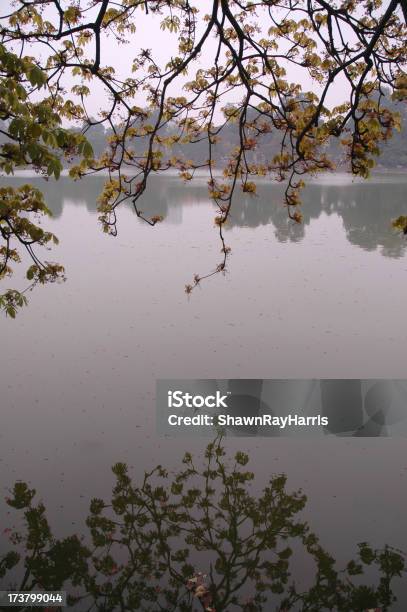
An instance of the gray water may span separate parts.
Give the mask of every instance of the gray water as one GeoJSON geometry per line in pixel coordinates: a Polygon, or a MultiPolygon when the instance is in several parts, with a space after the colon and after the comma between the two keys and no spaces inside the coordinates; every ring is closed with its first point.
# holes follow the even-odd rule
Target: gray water
{"type": "MultiPolygon", "coordinates": [[[[45,223],[62,241],[46,258],[65,264],[68,281],[37,289],[29,295],[30,304],[15,320],[1,319],[2,358],[0,376],[0,493],[19,479],[31,482],[47,505],[49,517],[57,533],[66,534],[82,528],[90,497],[108,497],[113,481],[108,468],[118,460],[129,463],[135,478],[158,463],[174,468],[186,449],[201,455],[206,440],[159,438],[155,431],[155,381],[160,378],[395,378],[407,378],[407,329],[405,311],[407,292],[407,241],[391,229],[391,219],[407,212],[406,181],[401,175],[376,177],[366,183],[354,182],[344,175],[335,175],[309,185],[304,195],[302,226],[291,224],[282,205],[281,186],[263,184],[256,199],[240,197],[235,203],[226,237],[232,251],[227,274],[213,277],[187,297],[183,287],[194,275],[210,272],[221,259],[219,239],[213,225],[215,210],[208,198],[204,177],[186,186],[174,177],[153,179],[141,209],[167,217],[164,222],[153,229],[140,221],[128,206],[121,209],[116,239],[103,234],[97,220],[96,201],[103,180],[92,178],[74,185],[63,177],[58,183],[32,179],[44,191],[55,218],[45,223]]],[[[342,562],[355,555],[357,542],[366,541],[378,546],[389,544],[407,551],[407,438],[332,438],[319,440],[254,438],[227,438],[226,448],[248,450],[260,487],[271,473],[287,472],[289,491],[302,487],[309,499],[305,515],[327,549],[342,562]]],[[[7,511],[0,501],[0,516],[7,511]]]]}

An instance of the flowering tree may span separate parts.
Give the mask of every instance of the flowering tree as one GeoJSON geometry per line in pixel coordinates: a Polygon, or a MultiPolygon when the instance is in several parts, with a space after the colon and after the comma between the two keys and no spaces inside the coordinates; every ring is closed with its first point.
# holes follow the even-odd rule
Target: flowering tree
{"type": "MultiPolygon", "coordinates": [[[[130,199],[138,216],[153,227],[162,217],[144,215],[140,202],[151,174],[176,169],[184,181],[192,180],[198,168],[209,171],[209,193],[218,210],[215,220],[221,239],[223,257],[213,273],[224,270],[230,248],[225,244],[223,228],[228,219],[236,190],[256,194],[256,177],[270,175],[286,184],[284,197],[290,219],[301,223],[300,192],[307,176],[334,168],[329,144],[338,140],[344,162],[353,174],[367,178],[382,145],[400,125],[400,118],[388,102],[405,102],[407,93],[406,56],[406,28],[407,6],[405,0],[335,0],[212,0],[203,4],[189,0],[13,0],[8,13],[0,16],[0,129],[4,139],[0,147],[0,167],[7,172],[25,164],[57,178],[61,170],[60,155],[73,159],[72,178],[107,171],[109,176],[99,200],[100,219],[106,232],[116,234],[118,209],[123,201],[130,199]],[[157,58],[157,50],[137,47],[137,27],[152,28],[158,21],[171,51],[164,66],[157,58]],[[61,128],[61,118],[78,125],[84,134],[93,126],[103,124],[109,128],[109,143],[102,155],[97,157],[80,133],[61,128]],[[107,64],[112,37],[117,45],[128,43],[131,60],[126,67],[107,64]],[[91,118],[88,107],[95,86],[102,88],[104,104],[96,118],[91,118]],[[234,135],[231,148],[223,152],[221,139],[231,127],[234,135]],[[334,87],[338,103],[335,107],[327,103],[334,87]],[[256,154],[263,142],[267,144],[264,155],[256,154]],[[304,85],[307,79],[313,82],[311,90],[304,85]]],[[[62,268],[40,263],[32,251],[34,244],[46,245],[53,237],[27,221],[24,212],[48,213],[39,193],[26,188],[22,193],[12,189],[0,194],[0,226],[3,242],[1,275],[11,272],[9,263],[19,257],[11,242],[16,241],[26,247],[34,261],[27,276],[41,282],[60,275],[62,268]]],[[[21,294],[11,292],[1,300],[13,317],[15,306],[21,304],[21,294]]],[[[406,233],[407,218],[401,215],[394,225],[406,233]]],[[[197,274],[187,292],[203,279],[197,274]]]]}
{"type": "Polygon", "coordinates": [[[177,612],[199,610],[209,612],[279,610],[323,611],[332,610],[347,612],[370,609],[391,610],[396,600],[393,590],[393,580],[406,572],[404,554],[387,546],[381,550],[374,550],[366,543],[359,544],[358,561],[350,561],[342,572],[338,570],[334,558],[325,551],[306,523],[297,517],[307,503],[303,492],[287,493],[285,476],[274,476],[259,495],[253,495],[249,489],[255,475],[247,470],[248,456],[239,451],[231,461],[226,458],[220,437],[207,446],[204,465],[198,467],[189,453],[184,456],[182,470],[170,475],[161,465],[147,473],[139,486],[133,483],[125,464],[119,463],[112,468],[116,481],[109,504],[100,499],[92,499],[87,525],[90,533],[86,538],[76,535],[60,540],[54,537],[47,521],[44,504],[34,502],[35,492],[22,482],[17,483],[7,503],[10,507],[24,512],[24,526],[19,532],[7,527],[2,533],[15,546],[0,559],[0,575],[5,583],[7,573],[11,570],[15,588],[22,590],[67,590],[69,603],[78,610],[129,611],[133,610],[177,612]],[[299,551],[307,555],[307,567],[316,571],[308,586],[299,589],[291,574],[290,563],[299,551]],[[363,584],[363,572],[368,567],[374,567],[379,577],[377,584],[363,584]]]}

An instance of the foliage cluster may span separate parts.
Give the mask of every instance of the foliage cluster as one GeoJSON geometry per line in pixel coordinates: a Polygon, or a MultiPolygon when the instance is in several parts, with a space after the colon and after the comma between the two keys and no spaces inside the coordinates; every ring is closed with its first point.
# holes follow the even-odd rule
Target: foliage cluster
{"type": "MultiPolygon", "coordinates": [[[[27,165],[48,176],[60,176],[62,154],[75,162],[69,174],[74,178],[100,172],[109,174],[99,201],[100,220],[106,233],[117,233],[117,210],[124,201],[130,199],[138,216],[154,227],[163,217],[144,215],[139,203],[151,174],[176,169],[184,181],[191,181],[199,168],[209,171],[208,192],[218,209],[215,222],[222,244],[222,259],[212,273],[224,272],[230,249],[225,243],[223,228],[229,217],[235,191],[256,195],[256,178],[270,175],[286,184],[284,198],[290,220],[302,222],[300,193],[307,176],[333,169],[334,163],[329,148],[332,138],[339,142],[351,173],[367,178],[383,145],[400,126],[400,117],[388,101],[405,102],[407,94],[406,53],[406,5],[404,0],[338,0],[330,3],[323,0],[213,0],[205,4],[184,0],[15,0],[9,14],[0,16],[0,117],[4,141],[0,148],[0,169],[9,172],[27,165]],[[138,27],[153,27],[157,22],[175,44],[165,66],[160,65],[154,49],[134,49],[138,27]],[[85,134],[90,127],[103,125],[111,131],[108,148],[97,158],[81,132],[62,128],[61,120],[77,123],[85,134]],[[120,66],[107,65],[109,39],[120,45],[130,44],[133,58],[124,76],[120,66]],[[215,169],[214,148],[229,126],[234,126],[236,138],[220,169],[215,169]],[[178,144],[189,146],[206,142],[206,154],[199,159],[165,154],[178,144]],[[96,120],[91,118],[86,107],[96,85],[104,91],[104,106],[96,120]],[[259,161],[255,153],[264,138],[271,133],[278,143],[278,151],[259,161]],[[328,107],[327,98],[338,79],[343,85],[343,97],[334,108],[328,107]],[[300,71],[315,84],[310,91],[290,78],[300,71]]],[[[6,275],[16,254],[9,244],[12,238],[27,248],[32,257],[32,244],[46,240],[39,232],[24,234],[3,206],[0,227],[4,243],[1,273],[6,275]]],[[[62,271],[34,258],[33,278],[56,279],[62,271]]],[[[11,292],[2,300],[10,315],[21,302],[21,294],[11,292]]],[[[14,193],[15,216],[24,216],[25,203],[19,203],[20,194],[14,193]]],[[[44,203],[38,203],[36,213],[48,214],[44,203]]],[[[196,274],[188,292],[205,277],[196,274]]]]}

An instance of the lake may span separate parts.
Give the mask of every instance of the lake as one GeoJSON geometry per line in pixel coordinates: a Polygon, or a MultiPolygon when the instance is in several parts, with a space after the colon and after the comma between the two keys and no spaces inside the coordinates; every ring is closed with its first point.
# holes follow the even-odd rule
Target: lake
{"type": "MultiPolygon", "coordinates": [[[[61,244],[44,257],[64,263],[68,281],[40,288],[29,294],[30,303],[15,320],[1,319],[3,357],[1,366],[0,489],[3,498],[16,479],[31,482],[48,507],[51,523],[62,536],[82,527],[90,497],[108,497],[114,480],[108,468],[118,460],[129,463],[135,478],[158,463],[175,468],[186,449],[201,456],[206,440],[157,437],[155,429],[155,379],[252,378],[407,378],[407,329],[405,315],[407,292],[407,240],[393,231],[390,220],[406,212],[407,179],[402,175],[375,176],[368,182],[352,181],[347,175],[332,175],[310,184],[303,193],[303,225],[289,223],[282,201],[282,186],[262,182],[258,197],[237,198],[225,234],[232,251],[226,274],[212,277],[187,296],[183,288],[195,275],[212,271],[221,259],[219,238],[213,223],[216,210],[208,198],[205,176],[185,185],[177,177],[153,178],[141,207],[146,213],[165,215],[165,221],[153,228],[140,221],[128,205],[119,212],[117,238],[104,235],[97,220],[96,200],[104,179],[93,177],[73,185],[66,177],[57,182],[29,179],[43,190],[55,217],[45,225],[58,235],[61,244]]],[[[248,451],[260,486],[271,473],[287,473],[289,491],[301,487],[309,497],[306,516],[328,550],[342,562],[355,556],[357,542],[367,541],[377,546],[388,544],[407,551],[407,439],[403,437],[307,439],[243,437],[225,439],[226,449],[248,451]]],[[[407,596],[399,584],[400,608],[406,610],[407,596]]],[[[28,182],[17,177],[12,183],[28,182]]]]}

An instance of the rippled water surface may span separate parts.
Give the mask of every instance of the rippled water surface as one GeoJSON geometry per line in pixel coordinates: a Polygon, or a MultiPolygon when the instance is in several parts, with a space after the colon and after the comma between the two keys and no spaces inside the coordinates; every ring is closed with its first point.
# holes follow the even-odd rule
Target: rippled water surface
{"type": "MultiPolygon", "coordinates": [[[[205,441],[158,438],[154,430],[155,382],[157,378],[407,378],[407,328],[405,314],[407,291],[407,241],[391,230],[391,219],[406,212],[406,180],[401,176],[383,176],[361,184],[339,174],[308,186],[304,195],[304,224],[292,226],[282,205],[280,186],[262,184],[257,198],[236,201],[226,235],[232,251],[227,275],[216,275],[187,297],[183,287],[194,275],[211,271],[221,259],[219,239],[213,225],[215,210],[207,197],[206,178],[185,186],[175,177],[153,179],[142,210],[166,216],[166,221],[153,229],[139,221],[128,206],[120,212],[118,238],[104,236],[97,221],[96,200],[102,181],[94,178],[75,185],[63,178],[57,184],[33,179],[45,192],[55,217],[48,225],[62,241],[51,255],[66,266],[68,281],[63,284],[41,288],[30,294],[30,305],[14,321],[1,319],[2,359],[1,367],[0,484],[2,494],[16,479],[29,480],[47,504],[53,525],[63,534],[82,524],[90,496],[108,496],[112,483],[109,467],[118,460],[129,462],[136,476],[159,462],[174,467],[185,449],[201,453],[205,441]]],[[[287,472],[289,488],[302,487],[309,497],[307,518],[331,552],[342,559],[354,556],[358,541],[407,549],[407,438],[331,438],[322,440],[229,438],[225,446],[249,451],[260,485],[271,472],[287,472]]]]}

